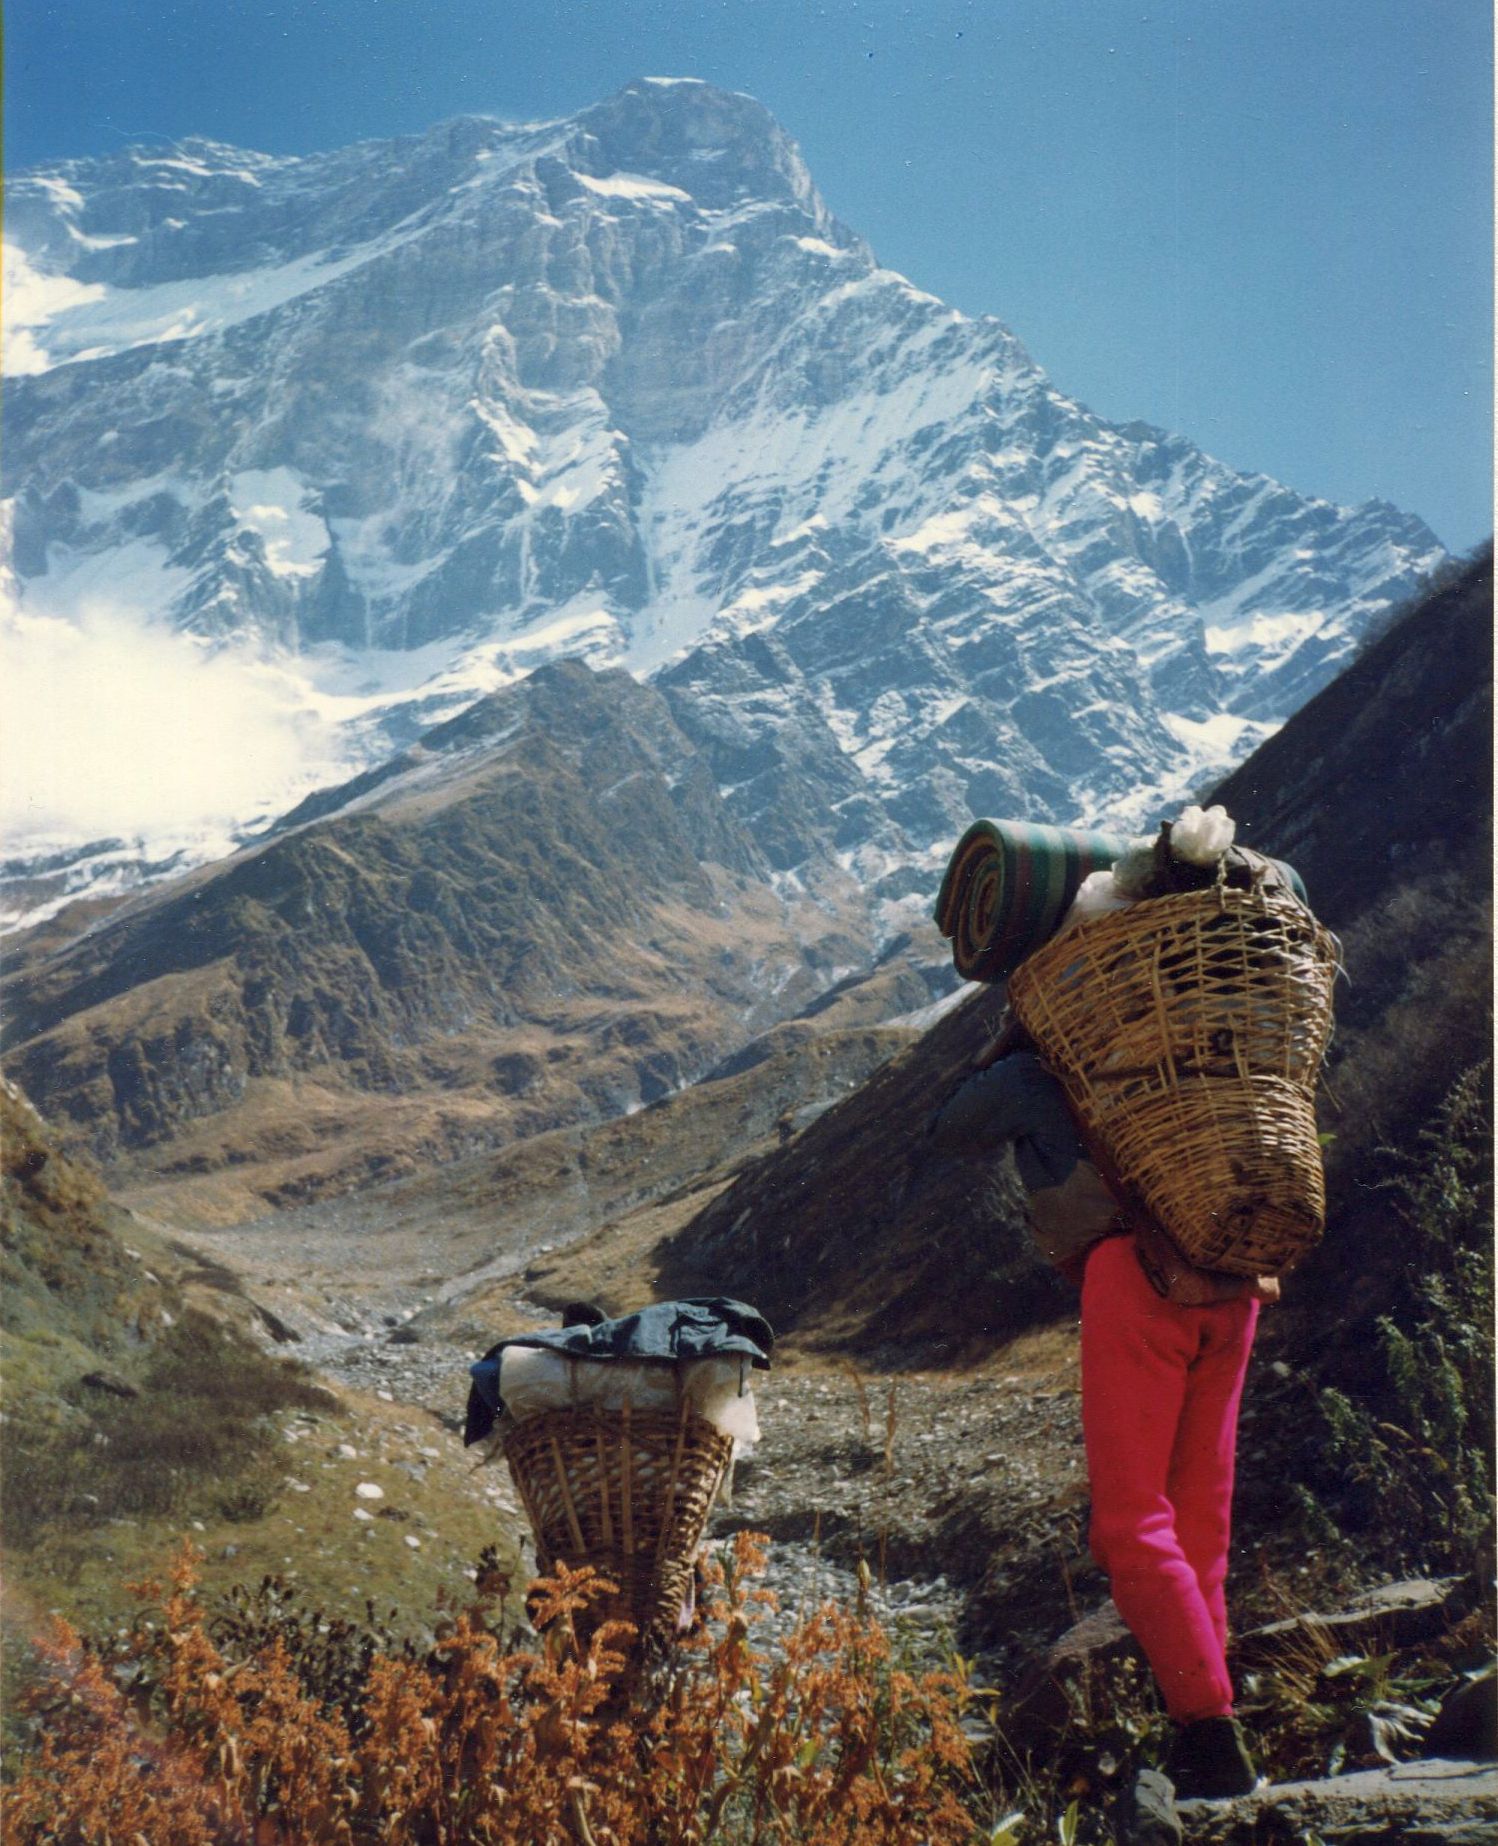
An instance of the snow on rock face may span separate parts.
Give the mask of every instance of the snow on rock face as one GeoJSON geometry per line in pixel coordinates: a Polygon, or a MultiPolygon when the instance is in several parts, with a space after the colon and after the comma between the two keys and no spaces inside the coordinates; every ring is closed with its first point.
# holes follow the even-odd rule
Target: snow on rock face
{"type": "Polygon", "coordinates": [[[13,177],[7,199],[7,259],[13,278],[4,484],[19,609],[62,620],[121,576],[151,592],[141,620],[275,659],[293,705],[345,731],[349,760],[368,762],[545,660],[565,653],[655,676],[781,869],[835,855],[893,900],[924,889],[943,850],[974,813],[1134,819],[1265,734],[1330,677],[1364,628],[1442,555],[1426,527],[1385,504],[1343,509],[1227,468],[1161,430],[1104,422],[1054,388],[1001,323],[963,317],[887,269],[823,207],[794,145],[756,101],[691,80],[646,79],[570,119],[518,126],[467,117],[413,138],[277,159],[205,141],[141,148],[13,177]]]}

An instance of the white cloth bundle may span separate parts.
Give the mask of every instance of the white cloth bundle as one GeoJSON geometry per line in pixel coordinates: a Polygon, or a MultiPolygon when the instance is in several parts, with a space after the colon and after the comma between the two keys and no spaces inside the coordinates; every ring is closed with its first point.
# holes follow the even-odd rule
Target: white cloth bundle
{"type": "MultiPolygon", "coordinates": [[[[1131,840],[1127,849],[1108,870],[1094,872],[1084,879],[1057,932],[1061,934],[1080,923],[1126,907],[1134,901],[1153,895],[1155,841],[1147,835],[1131,840]]],[[[1219,804],[1204,810],[1196,804],[1187,806],[1171,827],[1169,844],[1171,857],[1199,866],[1210,866],[1219,861],[1233,843],[1237,825],[1219,804]]]]}
{"type": "Polygon", "coordinates": [[[679,1393],[693,1410],[733,1439],[735,1460],[752,1451],[760,1436],[753,1390],[749,1387],[750,1359],[736,1355],[690,1360],[679,1366],[641,1361],[575,1359],[552,1349],[514,1345],[505,1347],[500,1360],[499,1392],[508,1415],[518,1421],[541,1412],[581,1403],[607,1409],[674,1410],[679,1393]]]}
{"type": "Polygon", "coordinates": [[[1186,807],[1171,829],[1170,850],[1173,857],[1201,866],[1213,865],[1227,852],[1235,837],[1236,825],[1220,804],[1204,810],[1197,804],[1186,807]]]}
{"type": "Polygon", "coordinates": [[[1091,873],[1082,883],[1057,932],[1063,934],[1077,924],[1116,910],[1128,907],[1132,899],[1119,891],[1110,869],[1091,873]]]}

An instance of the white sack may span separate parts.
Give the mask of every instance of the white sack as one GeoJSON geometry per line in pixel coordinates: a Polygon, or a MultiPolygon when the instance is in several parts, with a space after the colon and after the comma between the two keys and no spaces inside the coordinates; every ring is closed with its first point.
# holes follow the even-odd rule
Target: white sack
{"type": "Polygon", "coordinates": [[[1171,829],[1170,848],[1172,856],[1200,866],[1214,865],[1226,852],[1233,842],[1237,826],[1220,804],[1204,810],[1197,804],[1186,807],[1171,829]]]}
{"type": "Polygon", "coordinates": [[[733,1439],[735,1460],[752,1450],[760,1435],[753,1392],[748,1383],[750,1360],[736,1356],[703,1358],[678,1366],[640,1361],[573,1359],[553,1349],[509,1345],[500,1356],[499,1392],[508,1415],[519,1421],[540,1412],[582,1403],[605,1409],[675,1410],[679,1389],[696,1412],[733,1439]]]}

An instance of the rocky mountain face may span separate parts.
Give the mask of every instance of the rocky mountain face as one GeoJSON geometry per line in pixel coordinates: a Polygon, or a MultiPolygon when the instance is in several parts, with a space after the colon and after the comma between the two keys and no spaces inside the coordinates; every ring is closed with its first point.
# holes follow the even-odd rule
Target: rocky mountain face
{"type": "MultiPolygon", "coordinates": [[[[924,891],[943,852],[975,812],[1071,819],[1138,811],[1236,757],[1328,680],[1368,626],[1443,556],[1428,528],[1384,503],[1343,509],[1212,461],[1179,435],[1099,419],[1053,385],[999,321],[962,316],[888,269],[824,207],[792,141],[757,102],[698,82],[646,79],[567,120],[523,126],[463,118],[421,136],[284,159],[196,140],[14,175],[6,199],[11,270],[4,492],[10,583],[26,615],[71,623],[90,606],[274,660],[291,706],[341,727],[345,749],[370,766],[471,701],[561,654],[654,677],[729,808],[778,871],[842,862],[880,899],[924,891]]],[[[27,903],[120,881],[160,830],[142,813],[141,845],[54,837],[25,843],[9,873],[27,903]]]]}
{"type": "Polygon", "coordinates": [[[562,661],[475,705],[378,770],[304,804],[263,845],[136,899],[75,935],[40,933],[10,977],[7,1067],[73,1142],[145,1176],[234,1170],[263,1208],[583,1120],[628,1112],[679,1089],[870,958],[866,919],[845,881],[775,895],[760,846],[726,808],[704,754],[677,726],[662,695],[626,674],[562,661]]]}
{"type": "MultiPolygon", "coordinates": [[[[1371,1336],[1382,1284],[1401,1259],[1397,1214],[1378,1178],[1390,1149],[1413,1149],[1436,1104],[1458,1076],[1491,1054],[1491,890],[1492,556],[1478,559],[1401,619],[1211,795],[1239,819],[1246,838],[1291,859],[1304,876],[1316,913],[1342,937],[1346,971],[1321,1109],[1328,1136],[1329,1223],[1325,1242],[1295,1277],[1307,1342],[1319,1351],[1329,1316],[1361,1316],[1371,1336]]],[[[1002,991],[982,988],[790,1143],[750,1165],[677,1234],[663,1255],[662,1290],[724,1289],[753,1300],[779,1324],[804,1327],[832,1346],[878,1353],[912,1345],[942,1361],[1003,1337],[1073,1298],[1031,1252],[1014,1175],[928,1155],[922,1129],[932,1109],[954,1089],[1002,1010],[1002,991]]]]}

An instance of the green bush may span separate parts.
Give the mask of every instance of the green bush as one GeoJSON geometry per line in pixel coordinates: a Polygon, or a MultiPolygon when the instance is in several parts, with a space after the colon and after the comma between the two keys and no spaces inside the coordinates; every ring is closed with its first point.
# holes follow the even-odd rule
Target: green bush
{"type": "Polygon", "coordinates": [[[1458,1079],[1420,1139],[1420,1153],[1399,1163],[1388,1184],[1406,1233],[1396,1299],[1377,1321],[1377,1361],[1372,1388],[1357,1395],[1333,1386],[1319,1391],[1320,1465],[1310,1486],[1319,1505],[1345,1527],[1380,1530],[1389,1552],[1410,1564],[1465,1568],[1490,1525],[1494,1446],[1494,1255],[1492,1233],[1492,1120],[1489,1069],[1477,1066],[1458,1079]]]}
{"type": "Polygon", "coordinates": [[[122,1398],[75,1385],[69,1394],[72,1416],[60,1423],[34,1401],[13,1406],[0,1430],[0,1460],[5,1482],[3,1517],[7,1542],[34,1548],[56,1524],[85,1525],[112,1519],[191,1514],[239,1520],[258,1518],[270,1503],[277,1474],[275,1432],[269,1420],[279,1409],[331,1407],[334,1400],[299,1368],[271,1357],[202,1314],[189,1313],[164,1333],[138,1383],[136,1397],[122,1398]]]}

